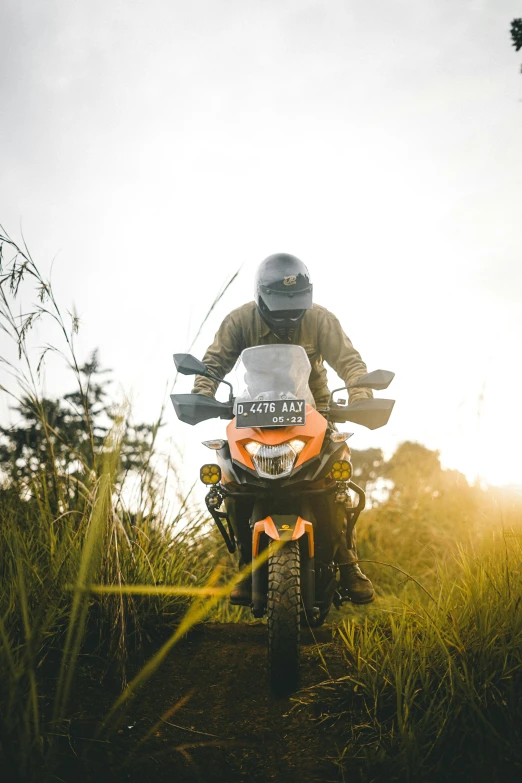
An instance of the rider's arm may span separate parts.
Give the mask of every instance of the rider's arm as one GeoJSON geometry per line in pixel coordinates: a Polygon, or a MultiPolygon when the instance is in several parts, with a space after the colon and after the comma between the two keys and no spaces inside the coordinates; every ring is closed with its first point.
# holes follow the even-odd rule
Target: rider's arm
{"type": "MultiPolygon", "coordinates": [[[[242,349],[241,342],[241,325],[238,317],[233,312],[225,318],[216,334],[213,342],[206,351],[202,361],[213,374],[220,378],[224,378],[232,369],[242,349]]],[[[198,375],[195,380],[195,384],[192,393],[200,393],[211,397],[215,395],[219,382],[198,375]]]]}
{"type": "MultiPolygon", "coordinates": [[[[350,340],[344,332],[338,319],[327,310],[323,310],[319,325],[319,349],[326,362],[332,367],[348,386],[353,383],[361,376],[367,373],[367,368],[360,355],[356,350],[350,340]]],[[[353,403],[359,400],[374,397],[370,389],[361,388],[349,390],[349,402],[353,403]]]]}

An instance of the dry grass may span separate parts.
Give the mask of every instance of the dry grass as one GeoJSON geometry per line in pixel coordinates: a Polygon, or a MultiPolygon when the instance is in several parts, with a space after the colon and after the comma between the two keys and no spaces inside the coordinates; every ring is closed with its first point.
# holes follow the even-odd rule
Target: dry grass
{"type": "Polygon", "coordinates": [[[14,347],[16,358],[0,357],[12,384],[2,388],[20,408],[29,410],[41,433],[45,458],[41,467],[22,482],[5,473],[0,491],[0,674],[0,744],[6,765],[24,780],[42,779],[42,767],[52,776],[57,738],[65,735],[79,655],[88,649],[107,658],[107,670],[123,679],[124,693],[106,720],[113,719],[119,707],[161,661],[166,653],[193,624],[207,617],[237,618],[238,610],[228,610],[226,596],[235,581],[230,579],[230,562],[204,516],[179,488],[174,507],[166,502],[166,484],[154,470],[154,445],[162,417],[150,428],[150,444],[137,471],[122,470],[119,451],[131,425],[127,406],[112,416],[113,425],[103,442],[96,435],[85,378],[75,352],[76,315],[63,316],[50,283],[42,277],[26,246],[19,246],[0,231],[0,326],[14,347]],[[75,443],[67,444],[75,461],[74,474],[56,455],[61,434],[51,425],[41,387],[40,371],[49,352],[62,357],[75,379],[83,417],[83,441],[91,447],[75,450],[75,443]],[[129,651],[140,646],[141,640],[162,634],[171,636],[140,675],[127,684],[126,667],[129,651]],[[36,356],[29,341],[34,326],[43,319],[57,326],[59,346],[48,346],[36,356]],[[17,305],[22,290],[34,296],[34,304],[23,308],[17,305]],[[57,682],[49,699],[49,679],[57,682]],[[11,251],[11,261],[5,264],[5,251],[11,251]]]}
{"type": "MultiPolygon", "coordinates": [[[[345,648],[346,676],[305,694],[304,702],[320,699],[324,720],[337,724],[343,746],[338,762],[346,780],[375,781],[515,781],[522,775],[522,752],[519,739],[522,726],[522,499],[514,493],[468,486],[460,482],[442,491],[411,486],[370,511],[361,525],[360,548],[361,560],[385,559],[415,577],[426,590],[394,569],[369,563],[365,568],[377,585],[379,600],[368,609],[348,608],[340,618],[339,635],[345,648]]],[[[441,472],[440,487],[451,477],[441,472]]]]}

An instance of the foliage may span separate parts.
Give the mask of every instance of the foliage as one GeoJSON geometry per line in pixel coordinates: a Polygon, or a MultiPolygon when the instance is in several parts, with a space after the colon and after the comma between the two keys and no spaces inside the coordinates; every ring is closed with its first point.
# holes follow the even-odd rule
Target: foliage
{"type": "MultiPolygon", "coordinates": [[[[94,352],[88,361],[79,367],[84,393],[78,390],[65,394],[62,399],[55,400],[44,397],[36,401],[35,396],[23,395],[12,409],[16,423],[8,428],[0,426],[0,469],[4,476],[4,483],[16,488],[22,497],[36,493],[41,495],[46,478],[55,473],[59,476],[70,503],[75,497],[78,503],[80,490],[90,472],[97,469],[97,462],[104,453],[104,444],[110,430],[122,414],[118,407],[110,404],[110,381],[104,378],[107,371],[100,368],[97,352],[94,352]]],[[[150,479],[153,473],[150,458],[157,431],[161,423],[135,425],[127,421],[121,444],[119,463],[117,467],[119,477],[130,470],[144,471],[150,479]]],[[[51,489],[51,498],[56,506],[58,499],[51,489]]]]}
{"type": "Polygon", "coordinates": [[[156,513],[137,515],[126,512],[114,482],[118,460],[118,439],[107,445],[103,465],[82,511],[72,510],[56,515],[34,497],[24,501],[11,489],[0,494],[0,702],[4,707],[0,714],[0,741],[8,768],[18,769],[22,780],[40,779],[39,770],[43,760],[52,767],[55,744],[51,738],[64,733],[78,656],[87,650],[107,658],[106,673],[126,679],[126,662],[129,650],[139,645],[143,638],[157,637],[179,622],[191,603],[191,594],[206,583],[215,566],[216,554],[206,534],[206,520],[192,513],[190,527],[181,519],[177,525],[156,513]],[[88,589],[94,582],[110,591],[90,595],[88,589]],[[144,585],[141,594],[124,593],[129,585],[144,585]],[[56,689],[51,686],[58,676],[56,689]]]}
{"type": "Polygon", "coordinates": [[[400,444],[389,460],[385,460],[381,449],[372,448],[365,450],[352,450],[352,458],[355,482],[364,489],[373,505],[382,505],[383,499],[391,496],[397,501],[409,498],[416,501],[423,496],[438,495],[459,487],[465,488],[469,486],[464,475],[454,470],[443,470],[440,463],[439,454],[418,443],[407,441],[400,444]]]}
{"type": "MultiPolygon", "coordinates": [[[[16,245],[5,233],[0,235],[0,263],[9,248],[15,254],[9,264],[0,266],[0,327],[16,349],[17,361],[1,355],[0,362],[14,380],[13,389],[1,388],[15,401],[16,425],[1,430],[0,463],[3,474],[0,494],[0,751],[3,767],[25,781],[53,778],[62,737],[65,741],[79,657],[88,653],[106,658],[106,676],[119,676],[125,686],[129,650],[138,647],[144,638],[159,638],[174,627],[170,647],[194,623],[208,616],[233,618],[239,613],[226,609],[230,560],[209,530],[208,521],[190,501],[170,460],[163,463],[164,476],[157,473],[155,447],[162,416],[153,424],[133,426],[125,407],[111,405],[108,384],[95,352],[83,365],[77,358],[74,339],[80,325],[75,315],[64,319],[49,281],[42,277],[27,248],[16,245]],[[50,400],[41,393],[40,372],[48,353],[63,357],[76,381],[76,388],[59,400],[50,400]],[[48,345],[36,361],[28,339],[35,324],[44,319],[57,325],[60,344],[48,345]],[[21,295],[36,294],[34,304],[14,310],[21,295]],[[167,480],[170,476],[177,486],[167,499],[167,480]],[[133,507],[128,509],[129,478],[133,487],[133,507]]],[[[133,682],[135,687],[146,678],[146,672],[133,682]]],[[[159,652],[152,666],[161,660],[159,652]]]]}
{"type": "Polygon", "coordinates": [[[522,722],[522,574],[520,568],[522,550],[516,537],[497,542],[488,552],[458,551],[453,567],[439,571],[439,588],[434,601],[417,599],[388,614],[364,620],[346,619],[340,630],[346,657],[346,676],[306,695],[308,700],[320,699],[328,721],[344,727],[344,748],[338,761],[347,779],[363,781],[451,781],[455,780],[518,781],[522,772],[522,751],[518,735],[522,722]]]}
{"type": "Polygon", "coordinates": [[[130,471],[140,472],[143,486],[149,486],[155,477],[150,459],[162,418],[153,424],[133,424],[121,406],[111,401],[107,370],[102,370],[96,350],[83,364],[78,360],[75,350],[75,337],[79,328],[79,319],[73,312],[68,323],[56,301],[51,283],[43,278],[27,248],[21,248],[5,234],[0,234],[0,328],[11,341],[16,350],[18,361],[1,356],[0,363],[15,382],[14,388],[0,387],[14,402],[12,409],[15,419],[13,427],[0,427],[0,473],[4,484],[17,490],[21,497],[37,496],[54,510],[64,509],[74,501],[77,508],[88,497],[92,477],[98,475],[104,456],[104,445],[111,428],[125,422],[120,442],[117,472],[120,478],[130,471]],[[50,399],[42,394],[40,379],[42,369],[49,354],[61,357],[72,371],[77,387],[59,399],[50,399]],[[65,344],[63,348],[48,344],[35,360],[28,340],[34,326],[43,319],[58,327],[58,334],[65,344]],[[32,284],[36,301],[19,315],[15,315],[15,305],[28,284],[32,284]],[[6,249],[10,249],[13,255],[9,263],[4,264],[6,249]]]}
{"type": "Polygon", "coordinates": [[[368,608],[347,607],[338,617],[346,659],[346,675],[300,697],[309,703],[320,701],[322,718],[339,733],[343,747],[339,760],[345,780],[437,782],[459,780],[509,781],[521,779],[522,759],[518,737],[522,719],[522,498],[513,491],[470,486],[460,472],[441,469],[438,454],[416,443],[401,444],[380,472],[395,482],[387,500],[366,511],[358,524],[359,555],[365,572],[371,576],[378,594],[377,602],[368,608]]]}
{"type": "Polygon", "coordinates": [[[511,26],[511,32],[512,44],[518,52],[522,47],[522,18],[517,18],[512,21],[511,26]]]}
{"type": "Polygon", "coordinates": [[[375,483],[378,479],[383,477],[384,456],[382,450],[377,448],[370,448],[365,450],[361,450],[351,449],[351,453],[354,472],[354,479],[357,484],[366,490],[368,484],[375,483]]]}
{"type": "MultiPolygon", "coordinates": [[[[512,20],[510,34],[511,34],[512,44],[517,52],[522,48],[522,18],[516,18],[512,20]]],[[[522,71],[522,65],[521,68],[522,71]]]]}

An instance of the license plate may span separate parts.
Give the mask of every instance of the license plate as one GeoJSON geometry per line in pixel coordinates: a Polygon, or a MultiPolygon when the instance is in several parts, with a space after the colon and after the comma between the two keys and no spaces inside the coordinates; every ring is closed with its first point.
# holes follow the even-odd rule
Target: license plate
{"type": "Polygon", "coordinates": [[[292,400],[258,401],[237,403],[236,427],[240,428],[253,427],[275,427],[304,426],[306,422],[306,401],[299,399],[290,399],[292,400]]]}

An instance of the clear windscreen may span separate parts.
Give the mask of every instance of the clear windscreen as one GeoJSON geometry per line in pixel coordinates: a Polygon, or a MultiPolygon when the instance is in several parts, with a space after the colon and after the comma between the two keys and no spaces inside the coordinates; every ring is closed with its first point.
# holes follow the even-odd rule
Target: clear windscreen
{"type": "Polygon", "coordinates": [[[251,347],[246,349],[241,353],[236,370],[240,390],[235,402],[245,402],[257,400],[302,399],[315,408],[314,400],[308,384],[311,368],[307,354],[302,346],[279,344],[251,347]]]}

